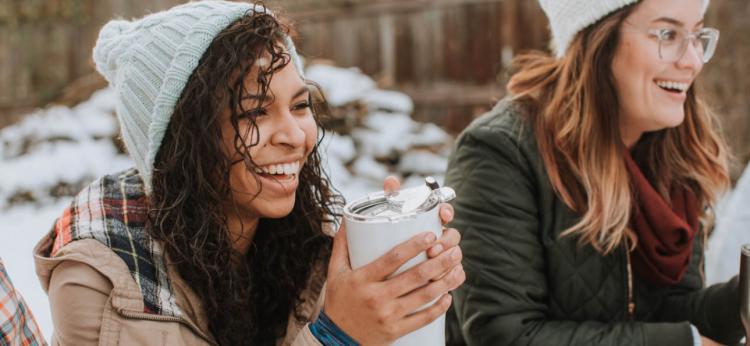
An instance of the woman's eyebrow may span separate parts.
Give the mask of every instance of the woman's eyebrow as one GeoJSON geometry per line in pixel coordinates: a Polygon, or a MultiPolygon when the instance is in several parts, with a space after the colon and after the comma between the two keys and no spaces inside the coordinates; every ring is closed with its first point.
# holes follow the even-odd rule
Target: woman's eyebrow
{"type": "MultiPolygon", "coordinates": [[[[661,17],[652,21],[652,23],[661,22],[663,22],[677,26],[684,27],[685,25],[684,23],[676,19],[668,17],[661,17]]],[[[695,23],[695,27],[697,27],[703,24],[705,20],[700,20],[696,25],[695,23]]]]}
{"type": "Polygon", "coordinates": [[[303,85],[292,97],[292,99],[294,99],[302,95],[306,92],[310,93],[309,92],[309,88],[307,85],[303,85]]]}
{"type": "Polygon", "coordinates": [[[263,101],[269,98],[268,96],[264,95],[248,93],[241,97],[241,100],[248,100],[246,99],[253,100],[259,100],[263,101]]]}
{"type": "Polygon", "coordinates": [[[652,23],[659,22],[663,22],[677,26],[684,26],[684,23],[676,19],[668,17],[660,17],[660,18],[653,20],[652,23]]]}
{"type": "MultiPolygon", "coordinates": [[[[243,100],[257,100],[264,101],[268,99],[269,99],[269,97],[264,95],[254,94],[249,93],[240,98],[243,100]]],[[[292,99],[294,99],[304,94],[305,92],[309,92],[309,88],[307,85],[303,85],[299,90],[295,92],[291,98],[292,99]]]]}

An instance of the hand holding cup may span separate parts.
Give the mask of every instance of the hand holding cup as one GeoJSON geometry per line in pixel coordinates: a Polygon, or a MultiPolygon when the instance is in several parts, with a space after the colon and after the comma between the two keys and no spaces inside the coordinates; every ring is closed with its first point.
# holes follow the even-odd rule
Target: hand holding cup
{"type": "MultiPolygon", "coordinates": [[[[460,237],[455,229],[444,229],[439,239],[434,232],[421,232],[400,243],[373,261],[355,269],[350,265],[347,229],[343,225],[335,237],[331,260],[329,265],[325,307],[326,313],[336,325],[361,344],[388,344],[441,318],[450,306],[451,298],[448,292],[459,286],[466,279],[461,262],[462,254],[458,244],[460,237]],[[426,260],[398,273],[406,263],[423,254],[427,253],[426,260]]],[[[440,223],[445,224],[453,218],[453,209],[448,203],[442,203],[439,207],[440,223]]],[[[396,178],[388,177],[384,184],[384,191],[396,191],[401,186],[396,178]]]]}

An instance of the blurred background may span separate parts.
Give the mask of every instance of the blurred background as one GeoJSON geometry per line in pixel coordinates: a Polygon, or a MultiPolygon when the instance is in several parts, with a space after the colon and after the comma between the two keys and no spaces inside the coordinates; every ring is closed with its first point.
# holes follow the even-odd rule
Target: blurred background
{"type": "MultiPolygon", "coordinates": [[[[264,4],[291,19],[296,27],[298,49],[307,58],[307,76],[322,86],[335,110],[324,147],[332,181],[348,199],[376,190],[386,174],[395,174],[406,180],[405,186],[417,184],[426,175],[442,176],[455,134],[504,95],[510,61],[515,54],[533,49],[545,50],[548,43],[547,21],[535,0],[267,0],[264,4]]],[[[31,249],[76,192],[99,176],[131,165],[117,138],[113,96],[102,77],[95,73],[90,53],[101,26],[112,17],[132,18],[163,9],[185,1],[165,0],[0,0],[0,238],[0,255],[49,336],[52,331],[46,301],[33,272],[31,249]]],[[[750,157],[750,33],[750,3],[746,0],[713,0],[706,16],[706,24],[722,31],[716,56],[704,69],[697,86],[721,119],[723,133],[736,159],[732,169],[736,192],[725,196],[710,252],[726,255],[709,260],[708,280],[721,280],[734,273],[739,251],[723,249],[724,243],[738,244],[737,238],[750,232],[750,173],[740,179],[750,157]]]]}
{"type": "MultiPolygon", "coordinates": [[[[436,123],[455,135],[475,116],[485,110],[503,94],[506,68],[513,55],[529,49],[545,49],[548,39],[546,20],[536,1],[519,0],[268,0],[266,4],[293,19],[299,32],[300,50],[311,59],[327,59],[337,66],[359,68],[384,88],[402,90],[415,101],[414,119],[436,123]]],[[[92,90],[105,85],[99,76],[92,73],[91,51],[100,26],[115,15],[128,18],[170,7],[183,1],[168,0],[0,0],[0,127],[15,122],[30,110],[54,102],[71,105],[85,99],[92,90]]],[[[705,67],[700,84],[711,104],[722,117],[726,136],[741,164],[750,159],[750,79],[740,77],[750,75],[750,20],[750,3],[745,0],[714,0],[706,16],[706,24],[721,29],[721,39],[715,59],[705,67]]],[[[738,164],[734,171],[735,179],[744,165],[738,164]]]]}

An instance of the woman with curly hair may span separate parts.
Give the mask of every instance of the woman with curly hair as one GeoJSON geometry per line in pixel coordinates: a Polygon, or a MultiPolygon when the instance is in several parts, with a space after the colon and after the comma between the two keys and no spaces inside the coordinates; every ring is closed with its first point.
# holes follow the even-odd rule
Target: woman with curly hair
{"type": "Polygon", "coordinates": [[[711,220],[711,210],[721,192],[728,186],[727,148],[714,127],[715,119],[700,100],[694,81],[713,54],[719,35],[718,30],[704,27],[703,15],[709,0],[539,0],[550,22],[556,56],[539,53],[524,54],[515,59],[516,70],[508,85],[509,96],[464,131],[451,158],[446,181],[457,191],[455,226],[461,230],[467,283],[454,292],[454,310],[448,319],[454,343],[508,345],[708,345],[737,342],[743,334],[739,314],[738,279],[706,288],[703,274],[704,246],[711,220]]]}
{"type": "MultiPolygon", "coordinates": [[[[330,238],[340,202],[321,170],[317,119],[325,108],[324,99],[315,96],[317,88],[304,81],[302,66],[285,25],[263,7],[246,3],[203,1],[183,5],[133,21],[114,20],[103,27],[94,50],[94,61],[117,94],[117,114],[124,142],[136,165],[133,169],[103,177],[82,191],[35,250],[37,270],[50,299],[54,327],[53,344],[194,345],[385,344],[430,322],[446,311],[451,301],[448,292],[463,281],[457,230],[447,230],[440,239],[425,232],[398,246],[371,264],[353,271],[349,265],[345,229],[330,238]],[[401,264],[425,250],[431,258],[407,272],[388,278],[401,264]],[[434,300],[438,302],[415,313],[422,306],[434,300]]],[[[442,205],[441,218],[451,220],[452,209],[442,205]]],[[[386,181],[388,189],[398,188],[398,181],[386,181]]]]}

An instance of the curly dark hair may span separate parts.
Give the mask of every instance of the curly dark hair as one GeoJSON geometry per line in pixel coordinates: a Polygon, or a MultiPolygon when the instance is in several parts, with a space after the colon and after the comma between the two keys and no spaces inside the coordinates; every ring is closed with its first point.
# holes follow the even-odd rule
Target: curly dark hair
{"type": "MultiPolygon", "coordinates": [[[[229,172],[232,165],[243,164],[251,173],[256,168],[248,149],[258,143],[245,144],[247,136],[258,131],[255,120],[240,102],[247,93],[244,83],[255,66],[260,94],[267,103],[274,98],[269,86],[275,73],[292,61],[282,43],[291,28],[268,13],[248,13],[217,35],[193,72],[177,103],[154,166],[148,230],[151,236],[163,243],[164,251],[181,276],[201,299],[213,335],[221,345],[257,344],[262,345],[273,344],[285,334],[289,318],[293,312],[297,319],[303,318],[298,308],[304,301],[301,294],[314,275],[325,275],[326,265],[331,253],[332,239],[324,233],[324,228],[338,217],[342,198],[332,187],[321,167],[321,160],[318,152],[319,140],[299,174],[299,184],[292,213],[280,219],[260,219],[251,248],[243,255],[234,250],[227,222],[226,201],[232,200],[229,172]],[[220,114],[226,106],[230,107],[236,153],[226,153],[222,139],[220,114]],[[250,120],[249,129],[241,132],[239,122],[250,120]],[[254,63],[262,57],[271,61],[259,67],[254,63]],[[241,160],[232,160],[238,153],[241,160]]],[[[319,121],[321,110],[326,108],[325,100],[311,97],[314,117],[319,121]]],[[[312,83],[313,95],[321,95],[312,83]]]]}

